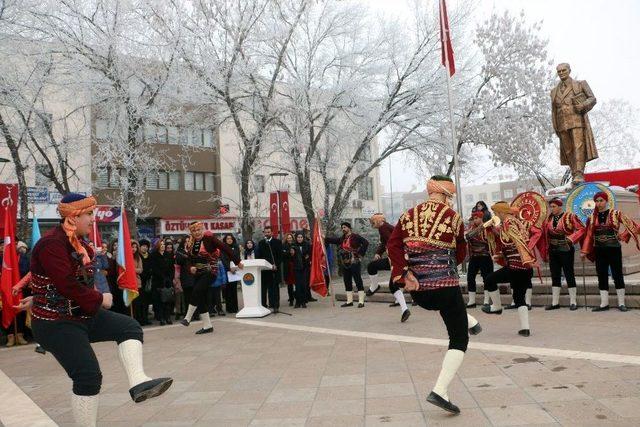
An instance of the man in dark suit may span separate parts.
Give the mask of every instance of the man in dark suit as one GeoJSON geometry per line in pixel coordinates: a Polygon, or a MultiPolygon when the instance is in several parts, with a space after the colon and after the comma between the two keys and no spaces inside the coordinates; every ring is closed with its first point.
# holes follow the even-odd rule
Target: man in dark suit
{"type": "Polygon", "coordinates": [[[264,270],[261,272],[262,288],[262,293],[261,297],[263,306],[273,308],[274,312],[278,313],[280,302],[279,286],[281,278],[282,246],[282,241],[272,236],[272,230],[270,226],[266,226],[263,231],[265,238],[258,243],[257,250],[256,259],[264,259],[273,265],[272,270],[264,270]],[[268,306],[267,303],[267,294],[268,296],[268,306]]]}

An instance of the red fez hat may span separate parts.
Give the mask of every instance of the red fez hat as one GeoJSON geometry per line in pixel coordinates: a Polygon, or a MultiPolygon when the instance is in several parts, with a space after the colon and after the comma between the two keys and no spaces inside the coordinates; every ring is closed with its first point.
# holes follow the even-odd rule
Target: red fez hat
{"type": "Polygon", "coordinates": [[[563,202],[561,198],[555,197],[549,201],[549,204],[554,204],[558,206],[563,206],[563,202]]]}
{"type": "Polygon", "coordinates": [[[609,201],[609,197],[607,193],[602,191],[601,191],[597,193],[596,193],[593,198],[594,202],[597,198],[601,198],[606,201],[609,201]]]}

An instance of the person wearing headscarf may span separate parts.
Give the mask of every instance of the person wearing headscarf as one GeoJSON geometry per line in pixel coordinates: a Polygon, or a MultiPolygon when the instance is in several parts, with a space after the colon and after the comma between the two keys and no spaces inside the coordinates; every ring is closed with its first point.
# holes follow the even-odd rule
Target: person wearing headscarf
{"type": "Polygon", "coordinates": [[[459,413],[460,409],[452,403],[448,395],[448,387],[462,363],[468,344],[470,334],[479,334],[482,329],[475,318],[468,315],[459,284],[457,266],[464,261],[466,254],[463,222],[459,214],[449,207],[449,203],[456,190],[451,178],[444,176],[433,176],[427,183],[428,200],[403,213],[395,227],[387,244],[387,248],[392,268],[392,278],[395,283],[411,293],[413,299],[425,310],[438,310],[448,331],[449,343],[436,384],[427,397],[427,401],[451,413],[459,413]]]}
{"type": "Polygon", "coordinates": [[[31,307],[33,333],[37,341],[46,351],[51,352],[73,381],[73,391],[71,405],[73,417],[79,426],[95,426],[97,422],[98,398],[102,381],[102,376],[97,358],[91,346],[92,342],[116,341],[119,357],[129,380],[129,394],[136,403],[161,395],[171,386],[173,380],[169,378],[150,379],[144,372],[142,351],[143,331],[139,324],[130,317],[107,310],[112,304],[111,294],[98,292],[93,285],[93,251],[83,239],[91,230],[97,201],[94,197],[69,192],[57,206],[62,219],[61,224],[44,235],[33,248],[31,263],[31,280],[32,296],[21,300],[16,309],[25,309],[31,307]]]}
{"type": "Polygon", "coordinates": [[[311,246],[304,236],[303,232],[297,232],[295,235],[294,243],[288,247],[289,253],[288,255],[292,261],[292,267],[295,277],[295,304],[294,308],[305,308],[308,301],[308,292],[310,272],[311,254],[311,246]]]}
{"type": "MultiPolygon", "coordinates": [[[[234,314],[238,312],[238,287],[239,281],[227,282],[224,288],[224,296],[227,313],[234,314]]],[[[237,259],[241,259],[240,248],[235,237],[231,234],[226,234],[223,238],[223,242],[230,248],[234,255],[237,259]]],[[[227,272],[236,273],[238,269],[238,265],[232,265],[232,259],[225,253],[223,253],[221,260],[227,272]]],[[[224,311],[219,308],[218,313],[220,315],[224,315],[224,311]]]]}
{"type": "Polygon", "coordinates": [[[551,212],[542,224],[542,237],[538,246],[543,260],[549,263],[552,281],[552,304],[545,307],[545,310],[554,310],[560,308],[559,302],[560,298],[562,273],[564,273],[570,298],[570,311],[577,311],[577,297],[576,282],[574,270],[574,258],[575,252],[574,245],[581,241],[585,231],[584,225],[578,217],[573,213],[563,211],[563,201],[557,197],[550,200],[549,204],[551,212]]]}
{"type": "MultiPolygon", "coordinates": [[[[391,270],[391,265],[388,257],[382,257],[387,251],[386,245],[395,227],[388,223],[382,213],[376,213],[370,219],[370,223],[372,227],[377,229],[380,237],[380,241],[374,255],[374,259],[367,265],[367,269],[370,279],[370,286],[366,293],[367,296],[373,296],[380,288],[377,278],[379,270],[391,270]]],[[[389,284],[389,289],[396,300],[389,307],[401,306],[401,322],[405,322],[410,317],[411,313],[407,306],[403,291],[393,281],[390,277],[389,284]]]]}
{"type": "MultiPolygon", "coordinates": [[[[235,264],[242,270],[243,265],[239,257],[225,244],[221,241],[210,231],[205,231],[203,222],[195,221],[189,225],[190,234],[186,240],[184,250],[187,257],[186,267],[188,272],[194,277],[194,287],[189,302],[187,313],[180,323],[185,326],[189,326],[192,318],[198,308],[207,307],[207,293],[210,286],[215,280],[218,273],[218,263],[222,252],[226,253],[235,264]]],[[[203,326],[196,334],[213,333],[213,327],[207,310],[200,312],[203,326]]],[[[183,265],[176,263],[175,270],[176,286],[180,286],[179,279],[183,265]]]]}
{"type": "MultiPolygon", "coordinates": [[[[494,271],[493,261],[491,257],[492,251],[495,247],[495,237],[490,229],[482,227],[484,220],[484,214],[480,209],[472,213],[471,223],[465,235],[468,244],[469,260],[467,276],[468,298],[467,308],[476,308],[476,277],[479,272],[484,280],[494,271]]],[[[485,286],[484,293],[484,306],[489,305],[489,293],[485,286]]]]}
{"type": "Polygon", "coordinates": [[[640,250],[640,243],[638,237],[640,226],[620,211],[609,207],[609,195],[605,192],[599,192],[594,195],[595,208],[591,216],[587,218],[585,235],[581,250],[581,258],[586,258],[595,263],[601,300],[600,305],[591,311],[597,312],[609,310],[609,290],[608,275],[610,269],[617,295],[618,309],[624,312],[628,311],[625,302],[625,285],[623,271],[621,242],[628,243],[633,237],[637,249],[640,250]],[[621,232],[622,225],[626,229],[621,232]]]}
{"type": "Polygon", "coordinates": [[[480,200],[476,204],[472,210],[472,213],[479,212],[483,213],[482,214],[482,221],[483,223],[491,219],[492,216],[487,205],[484,201],[480,200]]]}
{"type": "Polygon", "coordinates": [[[489,291],[492,303],[489,307],[483,306],[482,311],[491,314],[502,314],[502,306],[498,287],[498,283],[509,283],[513,293],[514,304],[518,312],[520,323],[519,335],[526,337],[530,336],[530,329],[528,312],[529,310],[525,295],[528,289],[532,287],[533,267],[536,263],[536,259],[527,227],[523,222],[515,216],[518,212],[517,208],[511,207],[506,201],[499,201],[490,208],[498,219],[484,225],[493,228],[493,232],[496,236],[496,248],[493,259],[505,266],[487,276],[484,287],[489,291]]]}

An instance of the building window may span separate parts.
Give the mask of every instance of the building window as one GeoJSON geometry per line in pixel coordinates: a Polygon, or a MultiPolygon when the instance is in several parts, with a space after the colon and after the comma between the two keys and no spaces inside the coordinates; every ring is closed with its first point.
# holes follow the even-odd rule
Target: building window
{"type": "Polygon", "coordinates": [[[185,172],[185,190],[190,191],[214,191],[214,173],[194,172],[185,172]]]}
{"type": "Polygon", "coordinates": [[[168,144],[172,144],[174,145],[178,144],[179,133],[178,132],[178,128],[174,126],[170,126],[167,128],[168,134],[168,144]]]}
{"type": "Polygon", "coordinates": [[[120,188],[120,180],[121,174],[125,173],[120,169],[115,169],[108,167],[106,168],[100,168],[96,170],[96,184],[98,188],[120,188]]]}
{"type": "Polygon", "coordinates": [[[203,129],[202,132],[203,135],[202,146],[209,148],[213,148],[215,145],[215,140],[214,129],[207,128],[209,129],[203,129]]]}
{"type": "Polygon", "coordinates": [[[465,197],[465,202],[469,203],[473,203],[474,201],[473,195],[471,194],[466,194],[465,197]]]}
{"type": "Polygon", "coordinates": [[[178,129],[179,141],[178,141],[180,145],[188,145],[189,143],[189,128],[179,127],[178,129]]]}
{"type": "Polygon", "coordinates": [[[327,182],[327,190],[328,194],[333,195],[335,195],[337,188],[337,183],[336,179],[328,179],[327,182]]]}
{"type": "Polygon", "coordinates": [[[256,193],[264,193],[265,191],[265,176],[263,175],[255,175],[253,180],[254,186],[256,193]]]}
{"type": "Polygon", "coordinates": [[[35,186],[41,187],[45,187],[49,185],[51,173],[51,169],[48,164],[35,164],[35,186]]]}
{"type": "Polygon", "coordinates": [[[297,178],[298,177],[294,178],[294,192],[296,193],[300,193],[300,187],[299,182],[297,178]]]}
{"type": "Polygon", "coordinates": [[[479,201],[486,201],[487,199],[487,193],[479,193],[478,198],[479,201]]]}
{"type": "Polygon", "coordinates": [[[176,171],[171,171],[173,172],[168,172],[168,186],[169,190],[180,190],[180,172],[176,171]]]}
{"type": "Polygon", "coordinates": [[[513,196],[513,190],[511,189],[505,189],[503,193],[504,195],[504,199],[511,199],[513,196]]]}
{"type": "Polygon", "coordinates": [[[494,192],[492,192],[492,201],[499,201],[500,199],[500,192],[498,191],[494,192]]]}
{"type": "Polygon", "coordinates": [[[367,176],[364,180],[359,183],[358,188],[358,198],[364,200],[373,200],[374,195],[373,194],[373,178],[367,176]]]}

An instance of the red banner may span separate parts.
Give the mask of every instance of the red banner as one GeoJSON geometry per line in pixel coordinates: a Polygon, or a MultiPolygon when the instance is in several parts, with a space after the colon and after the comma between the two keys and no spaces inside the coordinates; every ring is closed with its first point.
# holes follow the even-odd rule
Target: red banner
{"type": "Polygon", "coordinates": [[[18,184],[0,184],[0,236],[4,236],[5,212],[4,207],[8,207],[11,213],[13,218],[17,218],[18,202],[18,184]]]}
{"type": "Polygon", "coordinates": [[[310,286],[313,291],[324,297],[327,297],[327,283],[325,277],[325,273],[327,269],[327,258],[325,252],[324,243],[319,224],[320,222],[317,217],[314,222],[311,265],[310,280],[310,286]]]}
{"type": "Polygon", "coordinates": [[[287,233],[291,232],[291,223],[289,206],[288,195],[288,191],[280,191],[279,206],[281,222],[282,229],[283,233],[287,233]]]}
{"type": "Polygon", "coordinates": [[[442,65],[448,68],[449,78],[455,73],[455,64],[453,50],[450,35],[450,30],[446,6],[445,0],[440,0],[439,5],[440,21],[440,31],[441,47],[442,65]]]}
{"type": "Polygon", "coordinates": [[[2,209],[4,216],[4,249],[0,282],[0,287],[2,303],[2,324],[5,329],[11,325],[16,314],[13,308],[19,302],[20,297],[14,298],[12,294],[12,287],[20,281],[17,250],[15,239],[15,225],[16,215],[14,215],[7,205],[2,209]]]}
{"type": "Polygon", "coordinates": [[[274,236],[277,236],[279,232],[278,221],[278,196],[277,192],[271,192],[270,195],[270,205],[269,216],[271,228],[274,236]]]}

